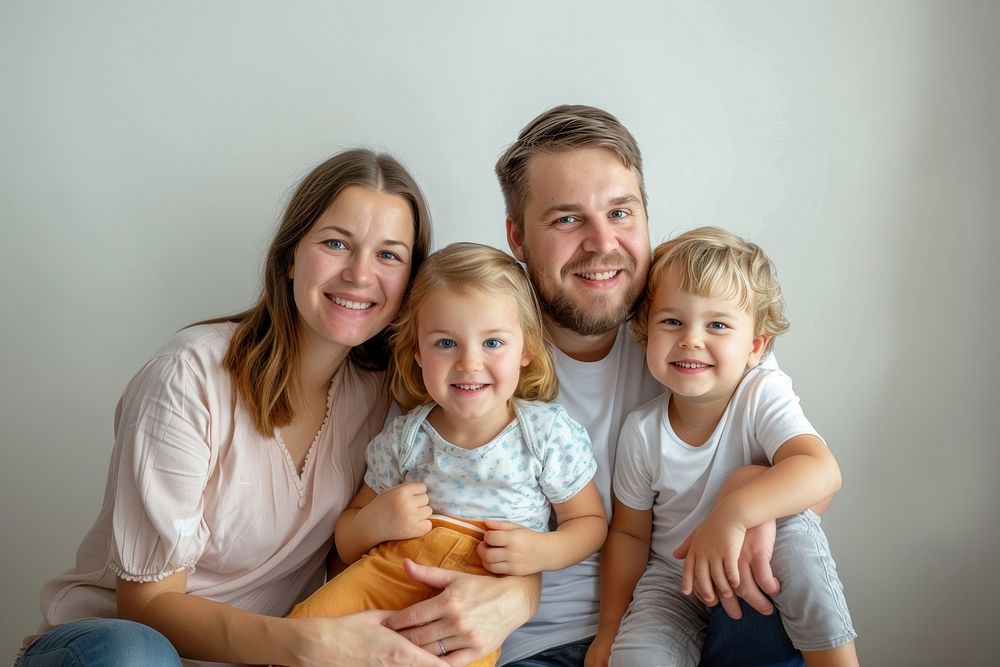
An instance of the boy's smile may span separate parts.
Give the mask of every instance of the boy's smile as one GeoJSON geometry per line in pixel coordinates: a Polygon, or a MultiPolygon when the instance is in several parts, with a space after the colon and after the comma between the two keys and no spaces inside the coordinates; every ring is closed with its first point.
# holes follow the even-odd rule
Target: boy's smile
{"type": "Polygon", "coordinates": [[[700,296],[682,290],[678,267],[669,267],[659,285],[655,286],[648,321],[647,364],[653,376],[670,390],[678,403],[712,405],[724,409],[745,371],[758,363],[765,348],[766,336],[755,334],[753,316],[734,299],[700,296]]]}

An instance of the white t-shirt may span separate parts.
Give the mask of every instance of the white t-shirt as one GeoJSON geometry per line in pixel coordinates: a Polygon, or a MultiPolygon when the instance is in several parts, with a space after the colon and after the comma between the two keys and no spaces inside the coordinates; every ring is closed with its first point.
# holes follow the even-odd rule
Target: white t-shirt
{"type": "Polygon", "coordinates": [[[647,403],[629,415],[622,428],[617,454],[614,476],[614,494],[624,504],[637,510],[653,509],[651,550],[663,558],[672,558],[672,552],[708,515],[723,483],[738,468],[751,464],[770,465],[777,450],[793,436],[805,434],[819,436],[803,413],[789,377],[779,370],[773,354],[768,354],[743,377],[712,435],[701,446],[691,446],[681,440],[671,426],[667,411],[669,391],[647,403]]]}
{"type": "MultiPolygon", "coordinates": [[[[560,384],[558,401],[573,419],[581,423],[589,433],[598,469],[594,479],[603,501],[607,516],[611,517],[611,481],[615,451],[622,422],[627,414],[664,390],[648,373],[642,347],[632,339],[626,325],[621,325],[613,347],[605,358],[595,362],[578,362],[553,347],[552,351],[560,384]]],[[[503,645],[501,664],[527,657],[545,649],[580,640],[597,634],[599,599],[599,552],[577,564],[559,571],[542,573],[542,596],[539,609],[531,620],[512,634],[503,645]]]]}
{"type": "Polygon", "coordinates": [[[297,600],[320,585],[336,519],[360,487],[365,468],[364,447],[382,428],[388,404],[383,374],[366,372],[345,361],[332,380],[327,401],[327,415],[298,473],[280,438],[259,435],[222,364],[235,324],[198,325],[177,333],[132,379],[120,400],[115,418],[115,441],[101,514],[80,545],[73,568],[44,585],[41,595],[42,631],[83,617],[116,617],[116,578],[143,582],[158,581],[174,573],[187,570],[186,592],[252,612],[283,617],[297,600]]]}
{"type": "Polygon", "coordinates": [[[592,479],[596,468],[586,430],[558,404],[514,399],[516,417],[489,443],[470,449],[459,447],[445,440],[426,419],[435,404],[421,406],[394,420],[368,445],[365,483],[378,494],[405,481],[423,482],[427,485],[430,506],[435,513],[473,520],[493,519],[514,522],[540,532],[548,531],[552,503],[558,504],[570,500],[592,479]]]}

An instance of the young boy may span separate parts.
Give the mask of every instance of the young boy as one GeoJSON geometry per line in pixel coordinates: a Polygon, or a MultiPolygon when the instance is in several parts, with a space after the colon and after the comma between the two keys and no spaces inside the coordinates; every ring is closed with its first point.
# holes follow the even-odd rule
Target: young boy
{"type": "Polygon", "coordinates": [[[759,248],[722,229],[703,226],[656,248],[646,294],[632,323],[634,335],[646,346],[647,364],[653,375],[668,391],[630,414],[622,428],[614,472],[614,514],[601,559],[600,627],[586,659],[589,665],[684,665],[698,665],[709,609],[739,585],[738,557],[747,529],[788,516],[778,527],[772,566],[782,590],[773,597],[791,640],[809,665],[856,665],[855,633],[818,515],[808,509],[838,491],[841,481],[837,462],[803,414],[789,378],[779,370],[771,350],[774,338],[789,328],[772,264],[759,248]]]}

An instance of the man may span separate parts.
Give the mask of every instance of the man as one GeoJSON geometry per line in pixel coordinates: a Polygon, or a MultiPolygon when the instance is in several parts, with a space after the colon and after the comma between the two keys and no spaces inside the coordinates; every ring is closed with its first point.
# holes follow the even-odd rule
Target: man
{"type": "MultiPolygon", "coordinates": [[[[525,263],[542,304],[561,386],[558,401],[589,430],[598,464],[596,482],[610,517],[612,470],[620,425],[630,411],[663,391],[646,370],[642,348],[629,337],[624,325],[643,291],[650,259],[650,249],[640,151],[632,135],[611,114],[592,107],[576,105],[555,107],[533,120],[499,159],[496,170],[506,202],[508,243],[514,255],[525,263]]],[[[505,642],[502,661],[522,667],[581,664],[598,626],[598,557],[597,553],[580,564],[542,576],[542,600],[536,615],[505,642]]],[[[717,610],[710,626],[701,664],[802,664],[775,616],[765,617],[751,611],[747,620],[736,622],[717,610]]],[[[749,539],[741,564],[743,587],[737,592],[756,609],[768,613],[774,609],[757,584],[774,593],[778,585],[770,574],[768,537],[749,539]]],[[[723,600],[726,610],[735,617],[741,614],[736,600],[723,600]]]]}

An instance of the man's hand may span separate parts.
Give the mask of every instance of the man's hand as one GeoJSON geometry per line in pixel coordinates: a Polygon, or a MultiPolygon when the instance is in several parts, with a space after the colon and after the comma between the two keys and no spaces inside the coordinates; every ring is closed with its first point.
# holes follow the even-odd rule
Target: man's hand
{"type": "Polygon", "coordinates": [[[386,619],[385,624],[431,654],[439,655],[442,642],[445,649],[444,660],[455,667],[468,664],[498,648],[510,633],[530,618],[537,607],[540,591],[540,577],[496,577],[476,575],[417,564],[405,558],[404,567],[411,579],[443,591],[434,597],[394,613],[386,619]]]}

